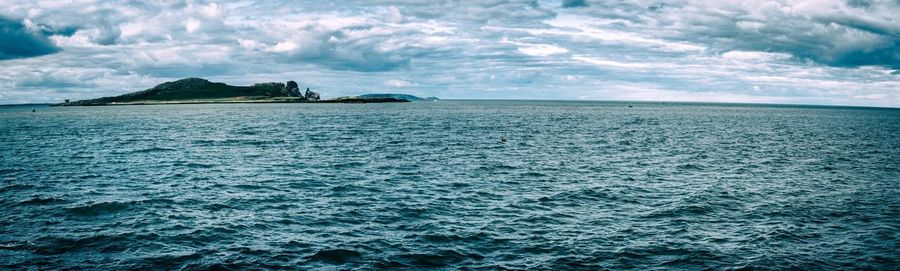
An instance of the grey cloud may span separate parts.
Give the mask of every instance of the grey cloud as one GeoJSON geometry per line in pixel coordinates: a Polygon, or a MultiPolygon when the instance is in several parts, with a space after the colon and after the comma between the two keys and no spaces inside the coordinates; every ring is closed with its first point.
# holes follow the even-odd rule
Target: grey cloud
{"type": "Polygon", "coordinates": [[[583,7],[587,6],[587,4],[585,0],[563,0],[562,7],[564,8],[568,8],[583,7]]]}
{"type": "MultiPolygon", "coordinates": [[[[871,65],[900,68],[900,36],[885,29],[876,24],[838,19],[824,19],[817,22],[812,22],[774,25],[770,22],[764,27],[749,35],[745,34],[746,31],[738,31],[732,36],[732,40],[723,43],[725,49],[732,48],[742,50],[751,50],[789,53],[802,59],[807,59],[828,65],[840,67],[854,67],[871,65]]],[[[727,37],[726,34],[713,37],[727,37]]]]}
{"type": "Polygon", "coordinates": [[[103,25],[100,29],[100,34],[92,39],[96,44],[101,45],[110,45],[115,44],[121,33],[120,29],[116,26],[110,25],[103,25]]]}
{"type": "Polygon", "coordinates": [[[229,75],[238,75],[240,70],[235,64],[221,63],[218,64],[179,65],[142,66],[139,70],[141,74],[164,78],[172,78],[179,79],[189,75],[193,77],[205,77],[229,75]]]}
{"type": "Polygon", "coordinates": [[[54,5],[29,1],[20,1],[12,0],[14,8],[5,11],[13,17],[26,17],[40,26],[42,31],[48,36],[55,35],[72,36],[79,32],[83,35],[87,36],[87,40],[97,45],[105,45],[126,44],[165,40],[165,34],[173,32],[173,28],[189,17],[166,9],[167,8],[177,8],[181,5],[186,5],[181,1],[166,1],[162,2],[150,1],[121,1],[117,2],[109,1],[82,3],[71,3],[67,5],[54,5]],[[133,39],[122,39],[122,24],[137,23],[131,27],[150,32],[133,39]],[[31,10],[40,11],[32,15],[31,10]]]}
{"type": "Polygon", "coordinates": [[[40,73],[26,76],[16,83],[16,87],[23,88],[34,88],[57,89],[68,89],[78,87],[87,87],[91,85],[79,80],[82,78],[68,78],[57,75],[44,73],[40,73]]]}
{"type": "MultiPolygon", "coordinates": [[[[556,16],[556,12],[549,8],[544,7],[534,0],[529,1],[499,0],[466,0],[462,1],[436,0],[434,1],[379,1],[388,4],[400,2],[407,3],[416,2],[404,8],[404,14],[422,19],[438,19],[451,22],[481,25],[497,25],[514,24],[520,26],[537,26],[543,20],[556,16]]],[[[372,1],[364,1],[368,3],[372,1]]]]}
{"type": "Polygon", "coordinates": [[[91,40],[98,45],[111,45],[116,43],[121,34],[121,31],[118,24],[113,19],[115,11],[111,10],[105,10],[97,15],[98,24],[96,27],[99,29],[100,33],[91,40]]]}
{"type": "Polygon", "coordinates": [[[383,54],[371,51],[355,51],[342,49],[329,55],[323,56],[319,58],[301,58],[298,60],[311,60],[322,66],[337,70],[348,70],[366,72],[388,71],[400,69],[408,69],[412,57],[399,54],[383,54]]]}
{"type": "MultiPolygon", "coordinates": [[[[651,5],[645,9],[636,1],[625,13],[630,14],[639,25],[660,24],[664,26],[663,31],[651,30],[649,34],[676,40],[706,44],[714,51],[723,52],[733,50],[741,50],[789,53],[802,60],[809,60],[831,66],[842,67],[854,67],[872,65],[900,69],[900,26],[895,23],[900,13],[900,2],[851,0],[846,3],[857,11],[843,10],[813,9],[807,12],[799,9],[789,13],[782,10],[795,10],[793,6],[786,4],[775,7],[763,7],[721,4],[709,4],[702,1],[690,1],[651,5]]],[[[621,5],[600,7],[594,14],[610,15],[603,9],[617,9],[620,16],[622,12],[621,5]]]]}
{"type": "MultiPolygon", "coordinates": [[[[335,70],[348,70],[368,72],[393,70],[407,68],[412,58],[416,56],[420,56],[425,52],[419,52],[414,48],[403,46],[389,50],[378,50],[377,48],[392,36],[386,35],[376,35],[359,38],[351,38],[348,32],[361,31],[372,31],[371,26],[353,26],[335,31],[319,33],[312,37],[312,41],[302,44],[302,48],[297,52],[289,54],[285,61],[307,63],[311,63],[335,70]]],[[[412,36],[416,33],[388,32],[392,35],[412,36]]]]}
{"type": "Polygon", "coordinates": [[[312,54],[302,53],[295,56],[294,60],[302,62],[311,61],[318,65],[337,70],[348,70],[368,72],[387,71],[402,69],[409,69],[412,59],[416,58],[425,57],[433,51],[428,49],[403,46],[389,50],[382,50],[378,49],[380,45],[386,42],[387,37],[373,37],[364,40],[350,41],[335,44],[326,42],[321,43],[319,48],[312,54]]]}
{"type": "Polygon", "coordinates": [[[56,53],[60,50],[46,35],[42,30],[37,32],[27,29],[25,25],[19,21],[0,17],[0,60],[33,57],[56,53]]]}
{"type": "Polygon", "coordinates": [[[865,8],[866,8],[870,7],[872,3],[871,2],[870,0],[847,0],[847,4],[854,7],[865,8]]]}
{"type": "Polygon", "coordinates": [[[47,36],[55,35],[70,36],[74,34],[79,28],[72,26],[65,26],[57,27],[46,25],[35,25],[35,27],[39,28],[42,35],[47,36]]]}

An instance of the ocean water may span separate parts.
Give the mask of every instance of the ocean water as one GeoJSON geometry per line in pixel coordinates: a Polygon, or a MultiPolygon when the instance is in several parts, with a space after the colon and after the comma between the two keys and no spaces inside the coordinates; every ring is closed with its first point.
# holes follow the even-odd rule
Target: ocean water
{"type": "Polygon", "coordinates": [[[314,270],[420,268],[484,270],[721,269],[898,269],[900,258],[900,109],[709,104],[520,101],[442,101],[398,104],[272,104],[87,107],[0,107],[0,269],[183,269],[310,269],[314,270]]]}

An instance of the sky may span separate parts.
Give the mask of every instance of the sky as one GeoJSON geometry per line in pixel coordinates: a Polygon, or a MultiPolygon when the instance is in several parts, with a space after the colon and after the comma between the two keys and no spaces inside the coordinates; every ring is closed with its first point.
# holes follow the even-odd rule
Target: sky
{"type": "Polygon", "coordinates": [[[900,0],[600,0],[483,0],[193,1],[0,0],[0,104],[43,103],[111,96],[146,89],[163,82],[189,77],[198,77],[234,85],[293,80],[322,93],[324,98],[367,93],[405,93],[449,99],[542,99],[728,102],[850,105],[900,107],[900,0]]]}

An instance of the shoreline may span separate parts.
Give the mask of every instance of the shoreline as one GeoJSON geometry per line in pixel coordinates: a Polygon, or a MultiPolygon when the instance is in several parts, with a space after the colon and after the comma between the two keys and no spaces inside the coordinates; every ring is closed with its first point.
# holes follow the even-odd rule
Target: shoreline
{"type": "Polygon", "coordinates": [[[117,106],[140,105],[171,105],[194,104],[252,104],[285,103],[310,103],[308,104],[331,103],[360,104],[371,103],[400,103],[411,102],[407,100],[392,98],[369,98],[347,97],[342,97],[334,99],[311,101],[312,100],[289,99],[263,99],[255,100],[251,99],[245,100],[195,100],[173,101],[145,101],[117,103],[78,104],[77,102],[50,104],[48,105],[52,107],[90,106],[117,106]]]}

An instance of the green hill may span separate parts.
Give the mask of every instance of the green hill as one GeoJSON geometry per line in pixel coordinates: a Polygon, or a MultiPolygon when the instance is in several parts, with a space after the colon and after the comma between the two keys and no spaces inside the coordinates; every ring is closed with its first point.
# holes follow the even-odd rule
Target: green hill
{"type": "MultiPolygon", "coordinates": [[[[296,83],[291,82],[286,85],[282,83],[262,83],[251,86],[231,86],[224,83],[218,83],[199,78],[188,78],[175,81],[163,83],[149,89],[117,96],[77,101],[60,104],[67,106],[90,105],[131,104],[158,103],[223,102],[295,102],[309,100],[300,93],[296,83]]],[[[314,97],[318,98],[317,92],[314,97]]]]}

